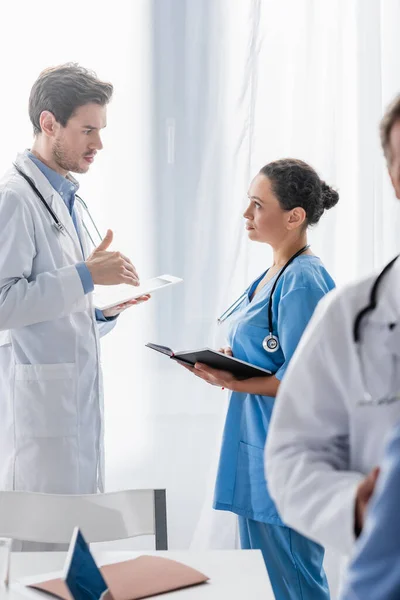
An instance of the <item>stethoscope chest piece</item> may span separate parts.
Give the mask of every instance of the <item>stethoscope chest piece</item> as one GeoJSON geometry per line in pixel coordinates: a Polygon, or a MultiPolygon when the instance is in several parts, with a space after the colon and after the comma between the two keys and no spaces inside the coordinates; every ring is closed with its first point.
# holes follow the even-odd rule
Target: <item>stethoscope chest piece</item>
{"type": "MultiPolygon", "coordinates": [[[[268,328],[269,334],[263,339],[262,344],[263,349],[268,353],[272,353],[276,351],[281,347],[277,336],[273,334],[273,324],[272,305],[273,295],[278,282],[285,270],[292,262],[295,259],[309,248],[309,245],[306,245],[293,255],[287,262],[279,272],[272,287],[268,303],[268,328]]],[[[248,294],[247,290],[218,320],[219,325],[220,324],[233,313],[243,300],[248,294]]]]}
{"type": "Polygon", "coordinates": [[[266,337],[265,337],[262,343],[263,349],[267,352],[274,352],[278,350],[279,348],[279,342],[277,336],[276,336],[271,333],[266,337]]]}
{"type": "Polygon", "coordinates": [[[54,227],[58,233],[61,233],[65,235],[65,229],[64,225],[60,222],[55,222],[53,223],[54,227]]]}

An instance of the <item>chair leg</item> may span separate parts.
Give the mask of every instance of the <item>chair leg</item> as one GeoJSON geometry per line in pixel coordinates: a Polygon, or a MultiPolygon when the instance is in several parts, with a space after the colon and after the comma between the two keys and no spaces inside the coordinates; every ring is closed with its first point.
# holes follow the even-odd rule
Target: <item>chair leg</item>
{"type": "Polygon", "coordinates": [[[168,550],[167,521],[166,498],[166,490],[154,490],[154,507],[155,529],[155,546],[156,550],[168,550]]]}

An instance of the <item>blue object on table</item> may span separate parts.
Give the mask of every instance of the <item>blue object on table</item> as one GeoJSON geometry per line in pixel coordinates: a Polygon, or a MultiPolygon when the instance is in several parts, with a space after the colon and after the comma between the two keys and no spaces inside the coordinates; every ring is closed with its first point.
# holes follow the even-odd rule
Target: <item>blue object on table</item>
{"type": "MultiPolygon", "coordinates": [[[[66,565],[65,582],[74,600],[99,600],[108,589],[108,587],[90,551],[89,546],[85,540],[79,528],[75,528],[69,549],[66,565]]],[[[109,591],[106,598],[113,599],[109,591]]]]}

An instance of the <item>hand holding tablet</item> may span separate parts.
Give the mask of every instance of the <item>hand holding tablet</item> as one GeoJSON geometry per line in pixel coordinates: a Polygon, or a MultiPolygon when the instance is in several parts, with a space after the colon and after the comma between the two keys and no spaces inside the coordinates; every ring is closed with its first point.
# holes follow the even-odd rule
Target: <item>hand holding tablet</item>
{"type": "Polygon", "coordinates": [[[154,292],[165,287],[184,281],[182,279],[168,274],[165,274],[160,276],[149,279],[145,281],[140,285],[136,287],[127,284],[123,284],[111,286],[100,286],[96,285],[94,291],[94,303],[95,307],[102,311],[125,303],[129,301],[154,292]]]}

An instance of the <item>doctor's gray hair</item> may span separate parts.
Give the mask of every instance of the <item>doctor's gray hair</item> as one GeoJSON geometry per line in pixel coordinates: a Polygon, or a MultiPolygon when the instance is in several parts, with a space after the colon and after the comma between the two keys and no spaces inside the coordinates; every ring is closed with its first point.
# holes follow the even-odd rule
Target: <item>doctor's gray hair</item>
{"type": "Polygon", "coordinates": [[[273,191],[280,204],[282,209],[288,211],[298,207],[303,208],[306,214],[306,225],[314,225],[318,222],[324,211],[329,209],[336,205],[339,199],[338,192],[321,180],[316,171],[309,165],[301,160],[290,158],[286,158],[269,163],[260,170],[260,174],[264,175],[270,180],[273,191]]]}
{"type": "Polygon", "coordinates": [[[387,108],[383,117],[380,124],[380,132],[381,142],[383,150],[385,157],[390,165],[392,158],[390,143],[390,137],[392,129],[396,122],[400,120],[400,95],[398,95],[387,108]]]}
{"type": "Polygon", "coordinates": [[[98,104],[104,106],[110,101],[113,91],[113,86],[109,83],[100,81],[94,72],[88,70],[74,63],[67,63],[60,66],[46,69],[39,76],[32,88],[29,100],[29,114],[34,130],[35,135],[41,133],[40,116],[43,111],[48,111],[52,113],[57,121],[64,127],[79,107],[91,103],[98,104]]]}

